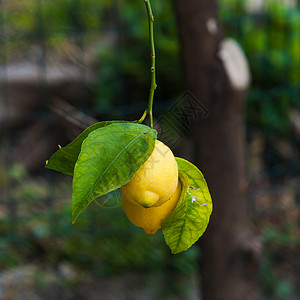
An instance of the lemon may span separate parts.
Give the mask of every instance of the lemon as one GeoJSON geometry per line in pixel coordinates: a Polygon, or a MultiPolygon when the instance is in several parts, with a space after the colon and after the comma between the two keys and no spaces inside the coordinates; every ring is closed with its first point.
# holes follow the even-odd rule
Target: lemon
{"type": "Polygon", "coordinates": [[[150,156],[133,177],[130,182],[123,186],[121,190],[126,199],[133,204],[138,204],[144,207],[160,206],[171,198],[176,189],[178,181],[178,166],[172,151],[164,144],[160,141],[156,140],[154,150],[150,156]]]}
{"type": "Polygon", "coordinates": [[[134,204],[129,201],[126,196],[122,194],[122,200],[124,209],[129,220],[135,225],[144,229],[147,234],[154,234],[157,230],[161,228],[162,222],[172,213],[175,208],[180,197],[181,191],[181,184],[178,179],[178,184],[175,192],[169,200],[160,206],[157,207],[145,208],[139,205],[134,204]]]}

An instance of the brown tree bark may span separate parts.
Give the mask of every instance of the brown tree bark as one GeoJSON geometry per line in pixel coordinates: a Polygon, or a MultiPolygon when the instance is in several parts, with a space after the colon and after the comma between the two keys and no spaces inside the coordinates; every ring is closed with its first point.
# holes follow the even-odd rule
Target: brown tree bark
{"type": "Polygon", "coordinates": [[[245,92],[240,92],[232,88],[228,79],[221,61],[217,58],[218,46],[222,38],[217,13],[217,4],[215,0],[174,0],[182,49],[182,58],[186,87],[190,91],[208,108],[209,114],[207,118],[195,121],[192,128],[192,132],[196,146],[196,155],[194,163],[201,169],[209,185],[213,200],[214,209],[208,229],[200,241],[201,251],[201,257],[200,270],[202,278],[203,300],[236,300],[257,299],[257,288],[255,278],[257,274],[257,256],[259,249],[259,244],[253,237],[247,217],[245,168],[244,125],[244,106],[245,92]]]}

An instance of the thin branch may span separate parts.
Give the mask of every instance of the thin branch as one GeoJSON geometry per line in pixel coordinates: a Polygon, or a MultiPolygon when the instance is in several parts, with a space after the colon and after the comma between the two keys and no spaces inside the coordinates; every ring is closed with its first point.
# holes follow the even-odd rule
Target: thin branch
{"type": "Polygon", "coordinates": [[[154,22],[154,18],[151,7],[150,0],[144,0],[146,7],[148,16],[149,30],[150,47],[151,49],[150,53],[151,55],[151,70],[150,68],[151,76],[151,85],[150,90],[148,107],[147,111],[149,115],[150,125],[151,128],[153,128],[153,111],[152,113],[153,107],[153,101],[155,90],[157,87],[156,82],[156,78],[155,53],[154,34],[154,30],[153,26],[154,22]]]}

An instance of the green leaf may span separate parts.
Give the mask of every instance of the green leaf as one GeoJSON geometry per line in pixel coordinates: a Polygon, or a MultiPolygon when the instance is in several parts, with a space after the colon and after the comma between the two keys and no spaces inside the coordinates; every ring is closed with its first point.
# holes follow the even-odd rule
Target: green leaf
{"type": "Polygon", "coordinates": [[[207,193],[209,197],[209,198],[211,202],[211,199],[208,188],[207,184],[201,171],[194,165],[188,161],[184,159],[176,157],[175,159],[176,159],[178,166],[179,171],[185,173],[187,176],[189,180],[189,185],[194,187],[195,188],[203,188],[203,193],[207,193]]]}
{"type": "Polygon", "coordinates": [[[84,141],[82,145],[80,154],[76,163],[74,171],[73,186],[72,217],[73,223],[82,211],[96,198],[106,194],[119,188],[131,180],[133,176],[152,153],[153,152],[157,135],[156,131],[147,126],[134,123],[124,123],[122,124],[115,124],[94,130],[84,141]]]}
{"type": "Polygon", "coordinates": [[[105,127],[112,124],[121,123],[125,123],[128,121],[104,121],[92,125],[82,132],[81,134],[65,147],[60,147],[50,158],[46,163],[46,168],[55,170],[63,173],[69,175],[73,176],[74,170],[75,165],[79,155],[83,141],[87,138],[90,133],[97,129],[105,127]]]}
{"type": "Polygon", "coordinates": [[[174,212],[162,223],[162,228],[166,243],[170,248],[173,254],[176,254],[186,250],[192,246],[203,234],[207,227],[212,210],[212,202],[208,187],[202,174],[198,168],[186,160],[180,158],[176,158],[178,165],[181,182],[184,182],[183,187],[187,186],[184,193],[181,197],[174,212]],[[188,184],[185,183],[188,179],[188,184]]]}

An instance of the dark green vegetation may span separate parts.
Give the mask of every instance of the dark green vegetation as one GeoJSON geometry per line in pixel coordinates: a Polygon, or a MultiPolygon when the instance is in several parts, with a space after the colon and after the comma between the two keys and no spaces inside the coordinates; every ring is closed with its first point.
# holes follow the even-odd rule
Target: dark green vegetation
{"type": "MultiPolygon", "coordinates": [[[[44,1],[41,7],[36,0],[22,1],[11,0],[5,7],[3,21],[9,29],[6,44],[6,48],[9,58],[20,57],[20,49],[25,53],[30,52],[32,45],[38,44],[42,39],[49,52],[53,51],[62,56],[68,57],[79,48],[84,48],[83,51],[95,44],[98,75],[98,81],[94,90],[95,94],[94,103],[96,110],[105,113],[113,111],[120,119],[120,114],[126,115],[130,112],[130,108],[124,109],[126,105],[134,103],[138,105],[139,113],[143,110],[148,99],[150,77],[149,70],[150,55],[149,50],[147,17],[144,5],[137,1],[126,2],[122,1],[115,2],[102,0],[44,1]]],[[[154,1],[153,6],[155,18],[160,21],[155,23],[155,39],[160,42],[156,44],[157,54],[157,78],[158,88],[155,102],[165,102],[177,97],[182,93],[179,57],[179,47],[177,39],[177,31],[173,9],[169,1],[154,1]]]]}
{"type": "Polygon", "coordinates": [[[248,12],[240,0],[231,1],[232,5],[226,5],[227,1],[222,1],[221,13],[226,33],[239,41],[245,50],[250,63],[253,79],[252,87],[248,96],[247,111],[247,125],[259,130],[263,130],[266,133],[268,138],[274,138],[279,135],[286,138],[291,136],[291,129],[290,114],[294,107],[300,109],[300,102],[298,96],[300,92],[300,59],[299,54],[300,37],[299,33],[300,29],[300,9],[292,9],[282,5],[280,1],[265,1],[265,12],[248,12]]]}
{"type": "MultiPolygon", "coordinates": [[[[186,275],[195,273],[196,260],[199,254],[196,248],[171,259],[167,247],[162,247],[162,234],[152,237],[131,225],[120,207],[112,209],[98,207],[96,203],[77,224],[71,226],[71,194],[63,195],[70,182],[62,186],[50,200],[52,185],[36,183],[20,174],[20,169],[15,167],[9,170],[1,170],[0,186],[10,184],[9,202],[20,204],[14,224],[9,217],[0,216],[0,267],[7,268],[31,261],[40,260],[54,265],[63,260],[69,261],[79,268],[87,268],[100,275],[113,274],[129,270],[153,270],[186,275]]],[[[148,97],[149,83],[148,31],[144,6],[138,1],[120,1],[116,2],[100,0],[77,0],[43,1],[42,16],[36,0],[9,0],[7,6],[11,9],[4,11],[7,33],[6,53],[11,61],[29,53],[32,45],[38,45],[42,39],[50,51],[65,55],[78,46],[91,44],[99,39],[104,40],[108,33],[115,37],[117,42],[113,46],[102,41],[97,47],[98,77],[95,89],[94,105],[103,113],[118,113],[118,117],[132,113],[130,104],[141,103],[138,107],[138,117],[144,108],[148,97]]],[[[268,173],[264,180],[274,179],[277,184],[289,186],[289,178],[300,176],[295,173],[299,164],[294,156],[284,156],[276,150],[276,142],[288,143],[293,151],[297,148],[290,117],[293,110],[299,108],[300,62],[299,54],[300,34],[300,9],[288,9],[271,0],[263,13],[253,13],[246,10],[241,0],[221,0],[221,15],[226,35],[236,38],[244,48],[251,67],[253,82],[248,98],[246,112],[247,137],[250,145],[256,132],[263,134],[263,145],[259,155],[264,169],[250,175],[256,189],[255,182],[261,180],[261,174],[268,173]]],[[[299,228],[294,224],[290,225],[287,221],[295,220],[290,213],[299,210],[299,194],[294,193],[294,208],[273,205],[266,214],[261,207],[252,209],[252,202],[250,205],[256,227],[262,238],[265,248],[260,275],[262,286],[267,299],[288,299],[298,285],[289,277],[291,265],[299,264],[299,228]]],[[[174,15],[170,1],[152,1],[156,19],[155,27],[156,33],[158,90],[156,94],[157,103],[153,109],[167,108],[169,103],[183,92],[181,83],[182,77],[179,61],[179,49],[174,15]]],[[[271,181],[268,192],[277,200],[276,188],[271,181]]],[[[13,209],[6,215],[14,216],[13,209]]]]}
{"type": "MultiPolygon", "coordinates": [[[[143,5],[136,1],[114,3],[104,0],[64,1],[44,1],[41,7],[36,0],[21,1],[11,0],[5,7],[3,18],[9,32],[6,43],[6,51],[10,57],[20,56],[20,50],[26,53],[34,43],[38,43],[42,39],[48,48],[61,54],[69,53],[74,47],[82,45],[86,46],[98,40],[97,48],[99,68],[99,81],[95,88],[95,104],[102,112],[109,112],[117,105],[146,102],[149,88],[149,78],[148,65],[150,60],[149,56],[147,19],[143,5]],[[117,41],[112,45],[104,41],[109,34],[117,41]]],[[[280,134],[285,137],[290,135],[291,127],[289,116],[292,109],[300,106],[297,96],[299,92],[300,77],[299,73],[300,9],[290,9],[274,1],[269,1],[264,11],[260,13],[247,11],[244,2],[239,0],[221,1],[220,3],[220,13],[226,35],[233,37],[240,42],[246,53],[251,67],[253,80],[247,107],[247,123],[249,127],[266,131],[269,136],[280,134]]],[[[179,61],[179,49],[175,15],[170,1],[154,1],[152,5],[157,21],[155,27],[156,34],[158,90],[156,96],[156,103],[170,101],[182,94],[182,76],[179,61]]]]}

